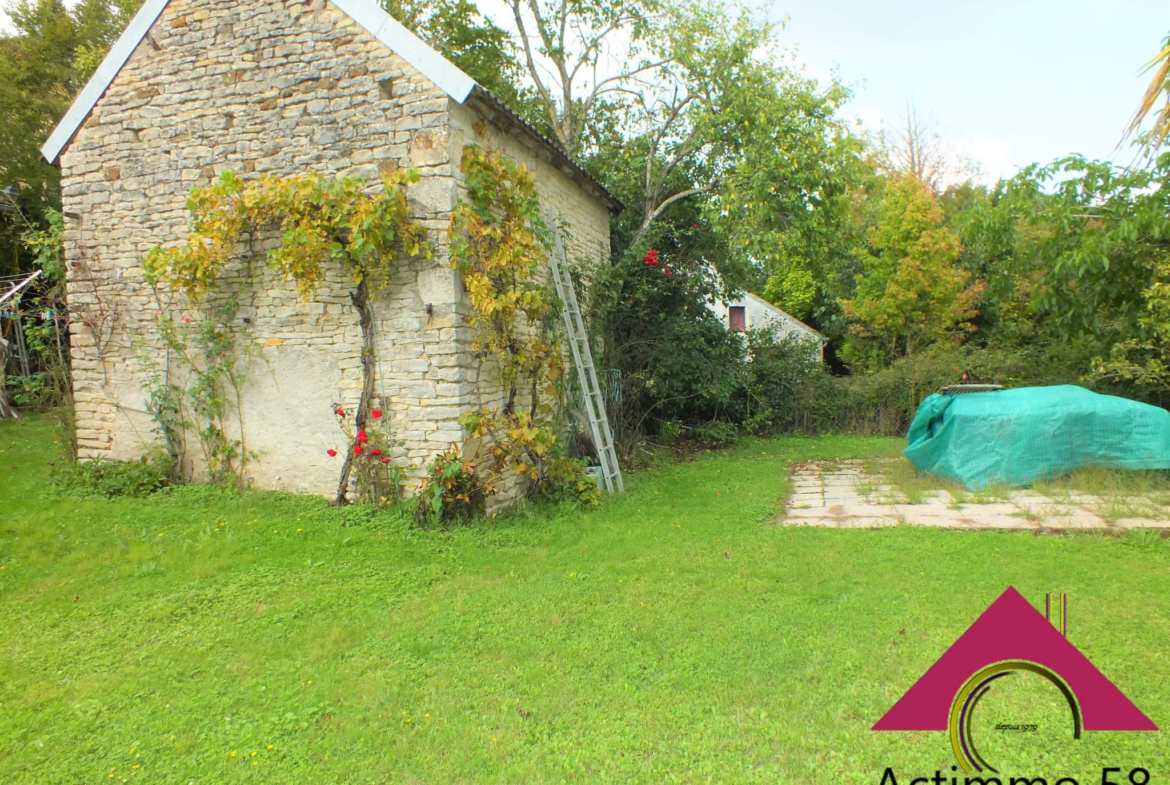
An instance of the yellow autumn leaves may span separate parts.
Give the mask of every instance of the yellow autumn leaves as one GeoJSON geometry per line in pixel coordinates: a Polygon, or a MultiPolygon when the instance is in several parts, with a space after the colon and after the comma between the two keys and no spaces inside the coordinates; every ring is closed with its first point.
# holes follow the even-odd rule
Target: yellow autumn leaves
{"type": "Polygon", "coordinates": [[[143,263],[148,281],[183,290],[193,303],[201,300],[234,260],[247,264],[263,236],[280,232],[281,244],[266,251],[267,267],[294,280],[301,296],[308,301],[323,279],[329,262],[340,262],[356,285],[366,281],[373,289],[387,284],[399,256],[430,255],[425,228],[411,221],[402,185],[419,181],[413,169],[383,175],[381,192],[368,193],[365,181],[353,177],[330,179],[316,173],[280,178],[266,176],[254,181],[245,181],[229,170],[211,186],[194,189],[187,203],[193,219],[186,242],[175,247],[151,249],[143,263]]]}

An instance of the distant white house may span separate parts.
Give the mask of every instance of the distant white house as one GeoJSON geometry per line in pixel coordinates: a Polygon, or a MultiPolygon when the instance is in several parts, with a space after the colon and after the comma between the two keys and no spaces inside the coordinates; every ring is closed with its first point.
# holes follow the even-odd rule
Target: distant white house
{"type": "Polygon", "coordinates": [[[752,293],[746,293],[741,299],[729,302],[708,302],[708,306],[728,330],[738,331],[772,329],[776,331],[781,338],[793,335],[802,340],[807,340],[823,362],[824,356],[824,345],[827,339],[820,333],[784,311],[752,293]]]}

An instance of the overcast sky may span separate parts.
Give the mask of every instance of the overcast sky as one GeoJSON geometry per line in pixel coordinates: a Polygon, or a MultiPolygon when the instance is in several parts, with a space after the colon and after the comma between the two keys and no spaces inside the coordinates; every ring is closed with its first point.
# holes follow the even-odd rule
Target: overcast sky
{"type": "MultiPolygon", "coordinates": [[[[842,80],[855,86],[856,94],[850,111],[872,125],[896,120],[911,97],[921,112],[936,115],[942,134],[960,142],[981,161],[992,177],[1012,174],[1021,166],[1076,152],[1095,158],[1111,158],[1149,78],[1138,73],[1157,51],[1170,28],[1170,0],[981,0],[977,2],[918,0],[879,3],[872,0],[777,0],[772,18],[790,17],[782,40],[796,49],[809,74],[824,79],[835,67],[842,80]]],[[[1128,147],[1115,155],[1117,161],[1130,162],[1128,147]]]]}
{"type": "Polygon", "coordinates": [[[789,17],[781,41],[794,50],[809,75],[825,80],[834,71],[857,92],[847,112],[872,127],[896,121],[911,98],[921,114],[936,117],[940,132],[981,162],[991,179],[1010,174],[1033,161],[1046,162],[1070,152],[1128,162],[1130,153],[1113,151],[1148,79],[1138,74],[1170,29],[1170,0],[885,0],[776,0],[769,15],[776,21],[789,17]]]}

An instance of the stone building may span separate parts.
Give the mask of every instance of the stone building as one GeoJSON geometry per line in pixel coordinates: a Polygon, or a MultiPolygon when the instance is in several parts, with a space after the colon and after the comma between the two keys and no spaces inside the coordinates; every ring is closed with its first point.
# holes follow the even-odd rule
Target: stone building
{"type": "MultiPolygon", "coordinates": [[[[189,192],[231,169],[245,178],[313,172],[378,181],[382,172],[414,167],[422,178],[407,191],[412,215],[428,229],[434,257],[403,262],[375,306],[379,393],[384,393],[392,438],[403,441],[393,460],[412,473],[453,442],[463,441],[459,415],[499,399],[499,386],[485,380],[470,350],[471,331],[463,321],[468,308],[459,275],[446,263],[447,228],[461,188],[461,151],[470,143],[486,145],[535,170],[542,204],[565,225],[570,263],[597,266],[609,258],[609,214],[619,203],[562,151],[369,0],[147,0],[43,148],[44,157],[61,167],[63,190],[78,442],[81,456],[126,459],[141,455],[160,439],[148,404],[153,372],[170,366],[158,338],[159,302],[145,280],[142,261],[150,248],[184,240],[191,219],[185,205],[189,192]]],[[[242,421],[231,424],[257,455],[246,475],[256,486],[330,495],[336,492],[340,465],[326,450],[345,447],[331,403],[353,408],[362,390],[361,329],[341,269],[333,271],[309,303],[300,299],[292,282],[266,272],[238,312],[257,348],[241,396],[242,421]]],[[[188,461],[199,472],[198,446],[188,440],[188,461]]]]}

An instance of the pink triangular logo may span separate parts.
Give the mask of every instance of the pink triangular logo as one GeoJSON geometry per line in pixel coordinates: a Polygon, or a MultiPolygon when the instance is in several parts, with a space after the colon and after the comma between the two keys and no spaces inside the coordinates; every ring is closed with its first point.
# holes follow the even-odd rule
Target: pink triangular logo
{"type": "Polygon", "coordinates": [[[946,731],[954,697],[973,675],[990,666],[1007,661],[1022,661],[1034,663],[1056,674],[1067,684],[1080,708],[1084,731],[1156,731],[1158,727],[1147,717],[1013,587],[1009,587],[873,727],[874,731],[946,731]]]}

